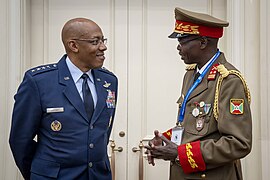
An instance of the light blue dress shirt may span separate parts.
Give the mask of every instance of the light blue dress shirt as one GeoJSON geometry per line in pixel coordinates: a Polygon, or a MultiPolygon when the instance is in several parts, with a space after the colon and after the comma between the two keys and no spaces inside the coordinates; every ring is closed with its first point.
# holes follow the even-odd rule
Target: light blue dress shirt
{"type": "MultiPolygon", "coordinates": [[[[83,72],[76,66],[72,63],[68,56],[67,55],[66,61],[67,65],[72,77],[78,91],[83,101],[82,87],[83,81],[84,80],[80,77],[82,76],[84,72],[83,72]]],[[[90,69],[86,74],[88,74],[89,77],[87,81],[89,88],[90,88],[94,103],[94,107],[96,107],[97,101],[97,94],[94,82],[94,79],[90,69]]]]}

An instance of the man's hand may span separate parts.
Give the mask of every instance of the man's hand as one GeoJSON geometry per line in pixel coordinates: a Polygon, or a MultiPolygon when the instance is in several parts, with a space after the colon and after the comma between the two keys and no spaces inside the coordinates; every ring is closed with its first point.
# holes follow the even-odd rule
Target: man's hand
{"type": "Polygon", "coordinates": [[[173,162],[178,155],[177,149],[177,145],[169,140],[160,133],[157,131],[155,131],[155,137],[150,141],[149,142],[149,146],[145,146],[146,150],[147,149],[146,153],[148,158],[148,163],[154,165],[155,165],[154,160],[154,158],[166,160],[173,160],[173,162]],[[162,146],[162,142],[166,143],[165,144],[165,146],[162,146]]]}

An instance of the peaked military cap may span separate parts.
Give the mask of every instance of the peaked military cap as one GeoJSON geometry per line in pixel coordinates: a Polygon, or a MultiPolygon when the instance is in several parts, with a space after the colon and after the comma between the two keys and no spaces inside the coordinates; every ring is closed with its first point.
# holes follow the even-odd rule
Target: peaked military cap
{"type": "Polygon", "coordinates": [[[177,38],[184,37],[190,35],[197,35],[218,38],[222,37],[223,33],[223,27],[227,27],[229,24],[228,22],[224,21],[207,14],[194,12],[190,11],[177,7],[175,9],[175,19],[176,19],[174,32],[170,35],[169,34],[169,38],[177,38]]]}

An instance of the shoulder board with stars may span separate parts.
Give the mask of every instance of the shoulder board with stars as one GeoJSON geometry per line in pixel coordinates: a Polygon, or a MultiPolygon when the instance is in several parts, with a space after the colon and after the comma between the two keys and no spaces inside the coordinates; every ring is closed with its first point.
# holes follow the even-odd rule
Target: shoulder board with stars
{"type": "Polygon", "coordinates": [[[189,64],[191,65],[187,65],[185,69],[188,71],[190,70],[194,70],[196,68],[197,64],[189,64]]]}
{"type": "Polygon", "coordinates": [[[114,73],[113,73],[104,67],[97,69],[108,74],[115,76],[114,73]]]}
{"type": "Polygon", "coordinates": [[[49,65],[44,65],[33,68],[29,70],[32,75],[34,75],[49,71],[57,69],[57,64],[47,64],[49,65]]]}
{"type": "Polygon", "coordinates": [[[217,67],[219,66],[218,62],[217,64],[214,64],[210,70],[209,74],[208,75],[208,80],[210,81],[211,80],[215,80],[217,72],[218,72],[217,67]]]}

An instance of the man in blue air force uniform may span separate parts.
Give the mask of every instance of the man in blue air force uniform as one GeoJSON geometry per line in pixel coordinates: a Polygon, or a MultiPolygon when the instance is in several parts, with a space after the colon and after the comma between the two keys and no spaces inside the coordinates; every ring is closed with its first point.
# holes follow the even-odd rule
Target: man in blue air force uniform
{"type": "Polygon", "coordinates": [[[88,179],[95,180],[111,180],[111,174],[109,161],[107,153],[107,146],[112,128],[115,112],[115,108],[117,97],[117,79],[115,75],[103,68],[101,68],[105,59],[104,52],[108,49],[105,45],[107,39],[103,35],[101,28],[94,22],[88,19],[82,18],[75,18],[67,22],[62,29],[62,40],[67,54],[63,56],[58,63],[41,66],[31,69],[27,71],[15,97],[15,102],[12,119],[12,124],[9,142],[16,163],[23,176],[25,179],[42,180],[48,179],[71,180],[75,179],[84,180],[88,179]],[[37,134],[37,141],[33,140],[37,134]]]}

